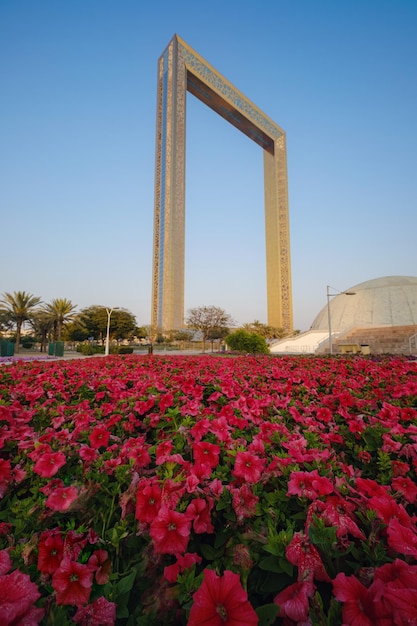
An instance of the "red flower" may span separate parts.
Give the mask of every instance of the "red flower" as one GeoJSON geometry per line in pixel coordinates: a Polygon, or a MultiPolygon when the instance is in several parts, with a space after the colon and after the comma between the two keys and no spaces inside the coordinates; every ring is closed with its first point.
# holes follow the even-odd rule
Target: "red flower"
{"type": "Polygon", "coordinates": [[[287,617],[295,622],[303,622],[307,621],[309,610],[309,598],[313,595],[315,588],[314,583],[306,581],[308,582],[298,582],[291,585],[275,596],[274,603],[279,606],[279,617],[287,617]]]}
{"type": "Polygon", "coordinates": [[[389,583],[391,588],[412,588],[417,589],[417,565],[411,565],[400,559],[396,559],[391,563],[385,564],[375,570],[374,580],[381,580],[385,583],[389,583]]]}
{"type": "Polygon", "coordinates": [[[8,548],[0,551],[0,575],[4,575],[8,573],[12,567],[12,564],[8,548]]]}
{"type": "Polygon", "coordinates": [[[52,586],[56,593],[56,603],[59,605],[73,605],[78,606],[87,603],[90,596],[93,580],[93,571],[86,565],[77,562],[65,557],[60,566],[53,575],[52,580],[52,586]]]}
{"type": "Polygon", "coordinates": [[[0,499],[5,495],[8,486],[11,481],[12,476],[11,465],[10,460],[6,459],[0,459],[0,499]]]}
{"type": "Polygon", "coordinates": [[[66,459],[65,455],[61,452],[52,452],[43,454],[36,462],[34,466],[33,471],[42,477],[46,478],[50,478],[56,474],[62,466],[66,464],[66,459]]]}
{"type": "Polygon", "coordinates": [[[214,533],[214,527],[211,521],[210,515],[210,511],[212,507],[212,502],[211,506],[203,498],[196,498],[187,506],[186,514],[193,523],[193,529],[197,534],[204,533],[214,533]]]}
{"type": "Polygon", "coordinates": [[[343,624],[347,626],[374,626],[375,620],[372,594],[358,579],[353,576],[347,576],[343,573],[339,573],[333,581],[333,591],[335,598],[339,601],[344,603],[342,609],[343,624]]]}
{"type": "Polygon", "coordinates": [[[135,516],[138,521],[142,523],[151,523],[158,515],[161,504],[162,491],[157,483],[145,482],[139,485],[136,496],[136,509],[135,516]]]}
{"type": "Polygon", "coordinates": [[[38,568],[41,573],[46,574],[53,574],[59,567],[63,557],[64,547],[64,542],[59,532],[49,531],[42,533],[39,543],[38,562],[38,568]]]}
{"type": "Polygon", "coordinates": [[[44,609],[35,608],[34,603],[39,599],[40,595],[38,588],[30,579],[28,575],[23,573],[19,570],[15,570],[10,574],[0,576],[0,623],[5,626],[26,625],[33,626],[39,623],[43,617],[44,613],[44,609]]]}
{"type": "Polygon", "coordinates": [[[111,561],[108,556],[108,552],[103,549],[97,549],[91,556],[88,561],[88,565],[95,573],[95,579],[98,584],[103,585],[107,583],[108,581],[111,568],[111,561]]]}
{"type": "Polygon", "coordinates": [[[258,457],[258,456],[246,451],[241,451],[236,454],[235,465],[232,473],[235,477],[243,479],[246,483],[257,483],[260,478],[266,462],[258,457]]]}
{"type": "Polygon", "coordinates": [[[403,526],[397,518],[392,518],[389,522],[387,530],[388,544],[392,549],[401,554],[417,558],[417,536],[415,532],[409,528],[403,526]]]}
{"type": "Polygon", "coordinates": [[[417,590],[414,588],[390,588],[387,586],[383,595],[383,601],[391,606],[392,616],[392,624],[410,625],[415,626],[417,623],[417,590]]]}
{"type": "Polygon", "coordinates": [[[391,484],[393,490],[398,492],[402,494],[405,499],[411,504],[415,504],[417,500],[417,487],[415,483],[407,475],[402,477],[398,477],[393,479],[391,484]]]}
{"type": "Polygon", "coordinates": [[[256,514],[256,506],[260,498],[253,493],[250,486],[244,483],[240,488],[228,487],[232,496],[232,506],[239,522],[246,518],[256,514]]]}
{"type": "Polygon", "coordinates": [[[221,448],[216,444],[201,441],[193,444],[193,454],[196,465],[199,464],[205,466],[209,466],[210,468],[214,468],[218,465],[221,448]]]}
{"type": "Polygon", "coordinates": [[[72,504],[78,497],[78,492],[75,486],[68,487],[58,487],[50,494],[45,503],[46,506],[53,510],[62,512],[68,510],[72,504]]]}
{"type": "Polygon", "coordinates": [[[327,525],[336,527],[336,536],[339,538],[344,537],[349,534],[360,539],[365,540],[365,536],[360,529],[354,519],[347,502],[340,497],[334,496],[330,496],[324,501],[316,500],[312,502],[309,508],[307,516],[307,520],[311,523],[314,515],[321,517],[327,525]]]}
{"type": "Polygon", "coordinates": [[[157,446],[156,453],[156,465],[160,465],[166,462],[170,455],[173,448],[173,445],[171,441],[165,441],[161,443],[157,446]]]}
{"type": "Polygon", "coordinates": [[[105,597],[101,596],[92,603],[84,607],[79,607],[73,618],[73,622],[80,624],[83,626],[114,626],[116,619],[116,604],[107,600],[105,597]]]}
{"type": "Polygon", "coordinates": [[[110,435],[110,433],[105,426],[99,425],[93,429],[90,435],[89,439],[90,443],[90,447],[94,449],[98,449],[103,446],[107,447],[110,435]]]}
{"type": "Polygon", "coordinates": [[[330,578],[325,569],[321,558],[316,548],[310,543],[308,538],[301,532],[296,532],[286,550],[286,556],[289,562],[297,566],[299,571],[298,580],[303,581],[309,581],[313,582],[314,579],[321,581],[330,582],[330,578]]]}
{"type": "Polygon", "coordinates": [[[241,584],[239,575],[226,570],[223,576],[218,576],[215,571],[205,569],[203,583],[193,597],[194,603],[191,608],[189,619],[187,626],[256,626],[258,622],[258,616],[250,603],[246,592],[241,584]]]}
{"type": "Polygon", "coordinates": [[[189,541],[191,526],[191,521],[186,515],[173,510],[166,507],[162,507],[159,512],[158,516],[153,520],[150,526],[150,535],[154,543],[154,548],[155,552],[163,554],[181,554],[185,552],[189,541]]]}
{"type": "Polygon", "coordinates": [[[332,483],[328,478],[320,476],[317,470],[312,470],[311,472],[297,471],[292,472],[288,484],[288,495],[296,495],[300,497],[306,497],[312,500],[324,495],[327,495],[333,492],[334,488],[332,483]]]}
{"type": "Polygon", "coordinates": [[[179,574],[185,570],[191,568],[193,564],[197,563],[201,563],[202,557],[194,553],[187,553],[183,555],[177,555],[177,561],[173,564],[164,568],[164,578],[168,581],[172,583],[176,582],[179,574]]]}

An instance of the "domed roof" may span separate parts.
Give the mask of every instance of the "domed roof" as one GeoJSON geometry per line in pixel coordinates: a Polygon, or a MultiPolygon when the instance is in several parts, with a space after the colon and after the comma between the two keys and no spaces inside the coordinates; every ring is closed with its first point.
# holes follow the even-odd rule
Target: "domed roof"
{"type": "MultiPolygon", "coordinates": [[[[330,299],[331,326],[334,331],[344,331],[354,327],[364,327],[417,325],[417,277],[410,276],[390,276],[370,280],[356,285],[330,299]],[[347,292],[355,294],[347,296],[347,292]]],[[[315,330],[327,330],[329,326],[328,319],[328,308],[326,304],[313,321],[311,328],[315,330]]],[[[330,287],[330,293],[334,292],[330,287]]]]}

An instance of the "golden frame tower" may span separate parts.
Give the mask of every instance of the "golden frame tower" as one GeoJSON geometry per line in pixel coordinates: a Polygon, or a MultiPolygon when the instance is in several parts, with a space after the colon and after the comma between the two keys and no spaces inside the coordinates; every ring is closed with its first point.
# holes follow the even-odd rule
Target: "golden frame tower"
{"type": "Polygon", "coordinates": [[[293,331],[287,170],[285,132],[271,120],[179,37],[174,35],[158,62],[157,123],[153,263],[152,308],[151,323],[153,328],[163,332],[184,327],[185,216],[185,164],[186,92],[188,91],[263,148],[264,154],[264,185],[266,248],[267,305],[268,325],[293,331]]]}

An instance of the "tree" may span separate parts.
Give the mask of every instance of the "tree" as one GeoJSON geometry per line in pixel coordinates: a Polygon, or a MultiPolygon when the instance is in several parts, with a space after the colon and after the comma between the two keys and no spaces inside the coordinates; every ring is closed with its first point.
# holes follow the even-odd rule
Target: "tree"
{"type": "Polygon", "coordinates": [[[32,318],[35,312],[37,305],[41,302],[41,298],[25,292],[26,291],[16,291],[12,294],[5,292],[0,302],[1,311],[7,314],[7,317],[13,322],[16,327],[16,335],[15,352],[19,353],[20,340],[22,327],[24,323],[32,318]]]}
{"type": "Polygon", "coordinates": [[[212,305],[193,308],[188,311],[186,319],[187,326],[202,333],[203,353],[205,350],[205,343],[209,335],[209,333],[215,330],[229,328],[234,325],[234,322],[229,314],[220,308],[212,305]]]}
{"type": "MultiPolygon", "coordinates": [[[[79,326],[85,330],[87,338],[91,338],[104,343],[106,337],[107,331],[108,316],[106,307],[99,305],[93,305],[82,310],[74,321],[79,326]]],[[[137,326],[135,316],[127,310],[119,309],[113,309],[110,320],[110,327],[109,331],[110,337],[117,340],[133,338],[136,334],[137,326]]]]}
{"type": "Polygon", "coordinates": [[[0,335],[4,332],[8,332],[12,330],[13,326],[13,322],[11,321],[7,312],[5,311],[0,310],[0,335]]]}
{"type": "Polygon", "coordinates": [[[258,334],[251,332],[247,332],[242,329],[240,329],[226,336],[225,340],[228,346],[233,350],[246,353],[255,354],[268,354],[269,350],[265,338],[258,334]]]}
{"type": "Polygon", "coordinates": [[[41,346],[40,351],[42,352],[46,351],[47,342],[49,337],[53,330],[53,321],[42,309],[37,311],[29,321],[29,323],[34,333],[38,340],[40,340],[41,346]]]}
{"type": "Polygon", "coordinates": [[[93,305],[81,310],[74,320],[74,323],[85,331],[86,337],[88,339],[93,339],[97,341],[101,340],[103,343],[106,335],[107,321],[107,313],[105,307],[98,305],[93,305]]]}
{"type": "Polygon", "coordinates": [[[110,332],[111,336],[115,338],[117,341],[125,339],[128,340],[132,340],[136,335],[139,330],[137,325],[135,316],[127,310],[121,309],[114,309],[111,317],[110,332]]]}
{"type": "Polygon", "coordinates": [[[213,353],[213,345],[214,341],[220,341],[224,339],[229,333],[229,328],[215,328],[211,330],[210,330],[207,336],[207,338],[211,343],[211,350],[213,353]]]}
{"type": "Polygon", "coordinates": [[[46,304],[42,309],[47,318],[51,320],[53,327],[53,337],[54,341],[60,341],[64,324],[73,320],[75,315],[76,305],[73,305],[71,301],[65,298],[56,298],[51,301],[51,303],[46,304]]]}
{"type": "Polygon", "coordinates": [[[64,328],[62,338],[63,336],[64,341],[77,342],[83,342],[89,338],[89,334],[87,329],[83,325],[78,314],[72,322],[67,323],[64,328]]]}
{"type": "Polygon", "coordinates": [[[285,329],[273,327],[269,325],[261,323],[259,320],[254,320],[253,322],[244,324],[242,328],[245,331],[249,333],[255,333],[267,339],[271,339],[282,338],[289,334],[285,329]]]}

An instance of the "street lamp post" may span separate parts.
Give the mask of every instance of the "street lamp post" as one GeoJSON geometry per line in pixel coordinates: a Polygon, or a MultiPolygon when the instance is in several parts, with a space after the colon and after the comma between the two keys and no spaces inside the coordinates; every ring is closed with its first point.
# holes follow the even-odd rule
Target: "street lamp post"
{"type": "Polygon", "coordinates": [[[121,308],[119,307],[114,307],[111,309],[106,308],[107,316],[108,316],[107,323],[106,341],[105,346],[105,356],[109,356],[110,340],[110,325],[111,315],[114,310],[117,310],[121,308]]]}
{"type": "Polygon", "coordinates": [[[351,295],[356,295],[355,292],[344,291],[342,292],[328,285],[326,289],[327,301],[328,325],[328,332],[329,354],[333,355],[332,340],[331,316],[330,305],[330,298],[337,295],[341,294],[350,296],[351,295]],[[336,293],[330,293],[332,289],[336,293]]]}

